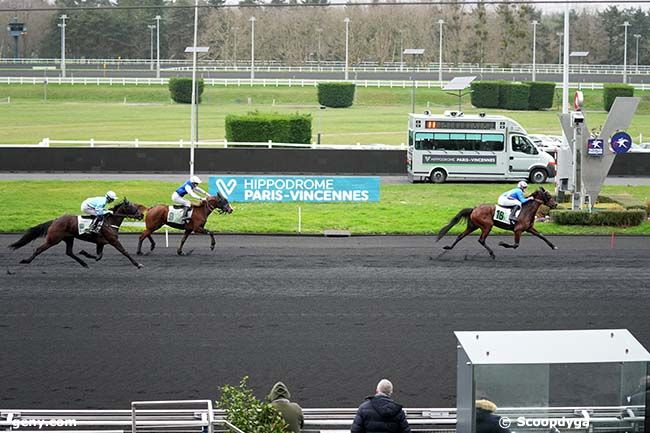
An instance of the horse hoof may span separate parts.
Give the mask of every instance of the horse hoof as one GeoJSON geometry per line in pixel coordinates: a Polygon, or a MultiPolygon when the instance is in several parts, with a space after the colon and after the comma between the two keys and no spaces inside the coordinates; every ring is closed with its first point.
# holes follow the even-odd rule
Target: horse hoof
{"type": "Polygon", "coordinates": [[[20,261],[20,264],[27,264],[31,263],[26,259],[24,259],[20,261]]]}
{"type": "Polygon", "coordinates": [[[144,266],[143,264],[139,263],[137,263],[136,266],[138,269],[142,269],[144,266]]]}
{"type": "Polygon", "coordinates": [[[215,247],[213,244],[210,248],[211,251],[214,251],[215,247]]]}
{"type": "Polygon", "coordinates": [[[553,246],[552,249],[554,250],[558,250],[558,247],[557,246],[553,246]]]}
{"type": "Polygon", "coordinates": [[[144,254],[140,251],[138,251],[137,250],[136,255],[141,256],[144,254]]]}
{"type": "Polygon", "coordinates": [[[88,268],[89,267],[88,264],[84,263],[81,264],[84,268],[88,268]]]}
{"type": "Polygon", "coordinates": [[[444,246],[443,249],[447,250],[451,250],[453,248],[450,246],[444,246]]]}
{"type": "Polygon", "coordinates": [[[177,251],[177,255],[181,256],[185,256],[186,254],[182,251],[177,251]]]}
{"type": "Polygon", "coordinates": [[[491,254],[490,256],[494,261],[496,257],[494,254],[491,254]]]}

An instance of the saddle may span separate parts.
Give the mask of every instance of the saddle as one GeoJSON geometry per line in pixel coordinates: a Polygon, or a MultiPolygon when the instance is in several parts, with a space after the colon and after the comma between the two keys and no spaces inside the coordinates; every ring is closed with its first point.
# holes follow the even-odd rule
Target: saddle
{"type": "MultiPolygon", "coordinates": [[[[87,215],[78,215],[77,218],[78,231],[79,235],[88,234],[93,233],[90,229],[93,221],[95,217],[87,215]]],[[[96,229],[101,230],[104,221],[101,221],[96,229]]]]}
{"type": "Polygon", "coordinates": [[[495,211],[493,216],[493,220],[500,223],[508,225],[512,225],[511,216],[515,206],[501,206],[497,204],[495,207],[495,211]]]}
{"type": "MultiPolygon", "coordinates": [[[[182,206],[172,205],[168,207],[167,222],[178,224],[184,224],[183,218],[185,211],[186,207],[182,206]]],[[[187,215],[188,220],[192,215],[193,209],[191,208],[187,215]]]]}

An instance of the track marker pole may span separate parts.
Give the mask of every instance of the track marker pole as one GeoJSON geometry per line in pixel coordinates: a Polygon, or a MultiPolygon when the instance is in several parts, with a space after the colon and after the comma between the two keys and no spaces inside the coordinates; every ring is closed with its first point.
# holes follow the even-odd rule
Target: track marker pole
{"type": "Polygon", "coordinates": [[[610,249],[615,249],[616,240],[615,238],[615,234],[616,233],[612,232],[610,242],[610,249]]]}
{"type": "Polygon", "coordinates": [[[166,248],[170,247],[169,246],[169,233],[167,227],[165,230],[165,236],[166,248]]]}
{"type": "Polygon", "coordinates": [[[301,231],[301,208],[302,207],[298,206],[298,232],[300,235],[301,231]]]}

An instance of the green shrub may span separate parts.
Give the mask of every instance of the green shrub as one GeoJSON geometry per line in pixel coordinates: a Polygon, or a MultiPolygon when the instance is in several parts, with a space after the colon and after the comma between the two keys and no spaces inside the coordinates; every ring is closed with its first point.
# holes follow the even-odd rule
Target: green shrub
{"type": "Polygon", "coordinates": [[[527,110],[529,106],[530,87],[528,84],[518,83],[501,83],[499,90],[501,108],[512,110],[527,110]]]}
{"type": "MultiPolygon", "coordinates": [[[[172,77],[169,81],[169,88],[172,100],[178,103],[182,103],[191,104],[192,86],[192,78],[186,78],[172,77]]],[[[204,90],[204,83],[203,79],[197,79],[197,85],[198,91],[197,95],[199,104],[201,101],[201,96],[204,90]]]]}
{"type": "Polygon", "coordinates": [[[602,203],[616,203],[620,205],[626,209],[646,209],[646,205],[640,200],[629,194],[625,193],[615,194],[608,196],[599,195],[597,202],[602,203]]]}
{"type": "Polygon", "coordinates": [[[226,419],[241,430],[247,433],[285,433],[289,431],[289,427],[279,412],[272,406],[259,400],[254,396],[252,391],[247,385],[248,377],[244,377],[240,382],[239,386],[226,385],[220,388],[221,394],[220,398],[216,403],[217,407],[225,410],[226,414],[226,419]]]}
{"type": "Polygon", "coordinates": [[[549,109],[553,107],[556,84],[552,82],[542,82],[534,81],[529,83],[530,89],[528,104],[528,108],[531,110],[536,110],[549,109]]]}
{"type": "Polygon", "coordinates": [[[500,81],[475,81],[471,83],[471,104],[477,108],[499,108],[499,91],[500,81]]]}
{"type": "Polygon", "coordinates": [[[613,104],[616,97],[621,96],[628,97],[634,95],[634,87],[626,84],[610,83],[605,83],[603,86],[603,97],[604,109],[609,112],[613,104]]]}
{"type": "Polygon", "coordinates": [[[318,101],[320,105],[333,108],[344,108],[352,106],[354,101],[355,87],[355,83],[318,83],[318,101]]]}
{"type": "Polygon", "coordinates": [[[645,210],[635,210],[607,210],[590,212],[586,211],[552,210],[551,215],[552,220],[558,224],[563,225],[588,225],[611,226],[636,226],[641,224],[647,218],[647,214],[645,210]]]}
{"type": "Polygon", "coordinates": [[[226,138],[228,141],[241,142],[266,142],[270,140],[277,143],[303,143],[307,144],[311,142],[311,114],[291,114],[269,113],[252,112],[244,115],[227,115],[225,121],[226,138]]]}

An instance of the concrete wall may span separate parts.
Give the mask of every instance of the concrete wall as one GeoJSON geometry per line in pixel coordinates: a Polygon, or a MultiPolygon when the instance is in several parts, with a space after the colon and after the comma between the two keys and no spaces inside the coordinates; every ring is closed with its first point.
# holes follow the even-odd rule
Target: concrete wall
{"type": "MultiPolygon", "coordinates": [[[[239,148],[235,149],[197,149],[195,155],[195,172],[206,173],[285,173],[405,175],[406,150],[328,150],[239,148]]],[[[189,171],[189,149],[169,148],[1,148],[0,153],[0,172],[62,172],[135,173],[139,172],[180,173],[189,171]]],[[[610,175],[623,176],[650,176],[650,153],[632,153],[617,156],[610,171],[610,175]]]]}

